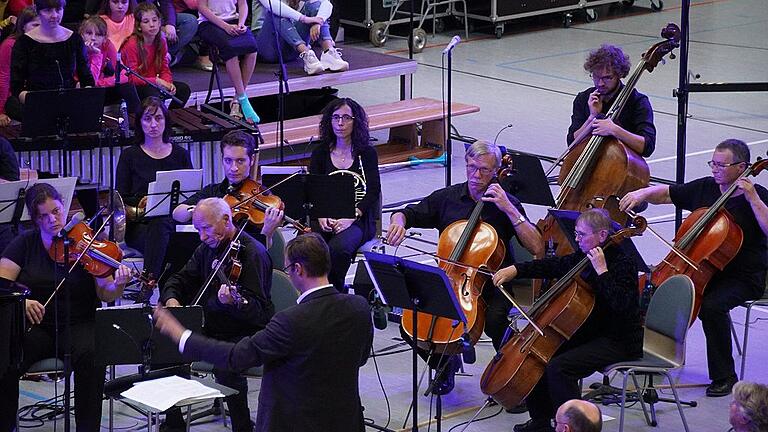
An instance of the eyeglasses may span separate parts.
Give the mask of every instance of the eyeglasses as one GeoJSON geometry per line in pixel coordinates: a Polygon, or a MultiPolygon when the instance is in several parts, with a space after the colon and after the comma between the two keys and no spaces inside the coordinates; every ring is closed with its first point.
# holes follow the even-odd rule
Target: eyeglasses
{"type": "Polygon", "coordinates": [[[618,79],[619,78],[615,75],[610,75],[600,76],[593,74],[591,74],[591,78],[592,78],[594,82],[608,82],[613,81],[618,79]]]}
{"type": "Polygon", "coordinates": [[[288,269],[292,268],[296,263],[291,263],[283,268],[282,270],[284,273],[288,273],[288,269]]]}
{"type": "Polygon", "coordinates": [[[334,114],[330,117],[333,122],[338,122],[341,120],[345,123],[351,121],[355,119],[355,117],[347,114],[340,115],[334,114]]]}
{"type": "Polygon", "coordinates": [[[487,176],[494,172],[494,170],[490,168],[483,167],[479,167],[472,165],[467,165],[466,168],[468,173],[472,174],[479,171],[483,176],[487,176]]]}
{"type": "Polygon", "coordinates": [[[551,427],[553,428],[557,428],[558,424],[562,424],[564,425],[568,423],[559,423],[555,418],[551,419],[551,427]]]}
{"type": "Polygon", "coordinates": [[[578,231],[574,231],[574,236],[577,240],[588,236],[593,234],[595,233],[586,233],[578,231]]]}
{"type": "Polygon", "coordinates": [[[723,163],[711,160],[707,162],[707,164],[712,170],[716,167],[720,169],[722,169],[736,165],[743,163],[745,163],[742,161],[730,163],[723,163]]]}

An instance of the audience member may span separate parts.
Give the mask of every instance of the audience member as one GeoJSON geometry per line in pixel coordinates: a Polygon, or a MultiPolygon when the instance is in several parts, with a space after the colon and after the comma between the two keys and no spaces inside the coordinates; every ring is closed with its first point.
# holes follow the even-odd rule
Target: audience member
{"type": "Polygon", "coordinates": [[[730,423],[734,432],[759,432],[768,431],[768,385],[755,383],[744,381],[738,381],[733,388],[733,400],[730,405],[729,418],[730,423]]]}
{"type": "Polygon", "coordinates": [[[104,20],[107,25],[107,36],[117,50],[120,50],[123,44],[133,33],[136,27],[135,23],[134,12],[137,6],[135,0],[104,0],[99,11],[99,16],[104,20]]]}
{"type": "Polygon", "coordinates": [[[10,93],[10,75],[12,50],[18,37],[26,33],[41,24],[34,7],[27,7],[21,12],[17,18],[14,33],[9,37],[0,43],[0,127],[8,126],[12,120],[6,114],[5,105],[10,93]]]}
{"type": "Polygon", "coordinates": [[[578,399],[573,399],[566,402],[559,407],[556,413],[553,423],[556,432],[598,432],[602,430],[602,415],[599,408],[594,404],[590,402],[578,399]]]}

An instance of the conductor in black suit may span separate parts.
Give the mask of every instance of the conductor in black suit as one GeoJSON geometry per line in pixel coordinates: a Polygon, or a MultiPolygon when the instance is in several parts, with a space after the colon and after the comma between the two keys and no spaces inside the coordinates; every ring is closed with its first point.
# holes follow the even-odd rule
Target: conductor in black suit
{"type": "Polygon", "coordinates": [[[328,281],[330,258],[328,247],[319,235],[313,233],[299,236],[288,243],[285,250],[286,270],[293,284],[301,293],[295,306],[277,313],[264,329],[235,344],[210,339],[186,329],[171,315],[161,307],[155,310],[156,327],[179,345],[180,352],[189,360],[205,360],[219,367],[239,370],[264,364],[264,370],[257,417],[257,431],[303,432],[322,431],[363,431],[364,427],[359,392],[359,368],[366,363],[372,345],[373,331],[368,304],[362,297],[339,293],[328,281]]]}

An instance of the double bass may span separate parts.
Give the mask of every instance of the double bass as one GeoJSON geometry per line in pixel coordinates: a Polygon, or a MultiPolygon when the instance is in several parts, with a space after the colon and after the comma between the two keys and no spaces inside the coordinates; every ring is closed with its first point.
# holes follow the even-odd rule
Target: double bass
{"type": "MultiPolygon", "coordinates": [[[[620,196],[648,185],[650,177],[648,165],[643,158],[614,137],[593,135],[575,142],[565,156],[558,178],[558,183],[561,187],[556,200],[555,209],[582,211],[592,206],[604,208],[609,211],[612,219],[624,225],[627,220],[625,215],[618,211],[618,205],[604,207],[602,202],[617,203],[608,197],[620,196]]],[[[680,44],[680,28],[671,22],[661,31],[661,35],[665,40],[652,45],[642,56],[641,60],[628,78],[626,83],[605,116],[615,122],[625,107],[640,78],[645,71],[652,72],[668,53],[673,58],[670,52],[680,44]]],[[[547,245],[559,256],[574,252],[551,214],[537,223],[547,245]]]]}
{"type": "MultiPolygon", "coordinates": [[[[591,262],[586,255],[582,260],[536,301],[528,311],[531,321],[521,332],[514,335],[509,340],[494,357],[484,371],[480,384],[482,392],[491,397],[507,409],[517,406],[533,389],[543,375],[548,363],[563,344],[570,339],[588,318],[595,304],[594,291],[578,276],[591,262]]],[[[647,225],[645,218],[635,216],[630,227],[621,230],[610,236],[603,247],[617,247],[626,238],[642,234],[647,225]]]]}
{"type": "MultiPolygon", "coordinates": [[[[743,233],[724,206],[738,189],[737,185],[738,179],[755,176],[768,167],[768,159],[758,160],[745,170],[711,207],[696,209],[686,218],[676,233],[674,246],[688,257],[690,262],[684,260],[675,253],[669,253],[653,271],[651,275],[651,285],[656,287],[675,274],[684,274],[690,277],[695,286],[694,305],[689,325],[692,325],[698,315],[704,291],[711,278],[720,271],[739,253],[743,240],[743,233]]],[[[645,276],[640,281],[641,292],[645,285],[645,276]]]]}
{"type": "MultiPolygon", "coordinates": [[[[418,335],[414,335],[413,326],[413,310],[404,309],[401,321],[403,330],[423,349],[433,348],[437,353],[450,355],[460,353],[466,340],[464,334],[468,335],[469,343],[473,345],[479,340],[485,325],[485,302],[480,298],[484,284],[490,278],[487,270],[496,271],[504,260],[505,252],[504,240],[500,239],[495,229],[479,217],[486,202],[478,200],[468,219],[455,221],[443,230],[438,241],[437,256],[440,262],[439,267],[443,269],[451,283],[458,300],[467,319],[466,328],[461,328],[453,320],[419,312],[417,316],[418,335]]],[[[511,156],[505,155],[496,177],[501,180],[509,174],[512,161],[511,156]]]]}

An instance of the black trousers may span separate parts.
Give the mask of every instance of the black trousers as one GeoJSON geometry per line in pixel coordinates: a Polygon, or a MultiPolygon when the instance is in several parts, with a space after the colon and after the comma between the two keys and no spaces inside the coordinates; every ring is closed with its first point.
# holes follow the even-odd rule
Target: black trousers
{"type": "Polygon", "coordinates": [[[162,271],[166,253],[170,238],[175,229],[175,224],[170,216],[157,217],[147,218],[141,222],[135,222],[127,224],[126,235],[126,243],[131,247],[141,252],[144,257],[144,268],[148,269],[155,277],[159,277],[162,271]]]}
{"type": "Polygon", "coordinates": [[[531,419],[552,419],[560,405],[569,400],[580,398],[581,394],[578,384],[579,379],[587,377],[613,363],[639,358],[642,354],[642,347],[628,347],[612,339],[605,337],[600,337],[580,343],[573,339],[562,346],[548,364],[543,375],[526,400],[531,419]]]}
{"type": "MultiPolygon", "coordinates": [[[[74,375],[75,419],[77,432],[100,432],[105,368],[95,364],[95,348],[93,323],[84,323],[71,325],[71,344],[67,344],[62,331],[59,337],[59,353],[61,358],[68,345],[71,349],[71,362],[74,375]]],[[[20,370],[7,371],[0,379],[0,431],[14,431],[16,413],[18,409],[19,385],[19,377],[27,370],[29,366],[37,361],[55,356],[55,336],[52,328],[45,328],[38,325],[33,327],[24,340],[24,360],[20,370]]],[[[64,389],[62,384],[60,391],[64,389]]]]}
{"type": "Polygon", "coordinates": [[[701,321],[706,341],[706,347],[709,377],[712,381],[730,377],[736,375],[732,350],[732,346],[729,311],[748,300],[759,299],[763,293],[763,287],[743,281],[743,280],[716,275],[705,288],[698,317],[701,321]]]}
{"type": "MultiPolygon", "coordinates": [[[[188,84],[174,80],[173,83],[176,88],[176,92],[175,97],[181,100],[181,105],[175,102],[172,102],[169,107],[172,108],[183,108],[191,94],[191,90],[188,84]]],[[[151,96],[162,97],[159,91],[152,87],[147,85],[135,86],[139,97],[142,101],[146,98],[151,96]]]]}
{"type": "Polygon", "coordinates": [[[358,248],[369,239],[364,239],[364,234],[363,230],[356,222],[345,230],[337,234],[330,233],[321,231],[318,224],[313,230],[321,234],[328,244],[331,258],[331,269],[328,277],[330,281],[338,291],[346,293],[344,285],[347,272],[356,253],[358,248]]]}

